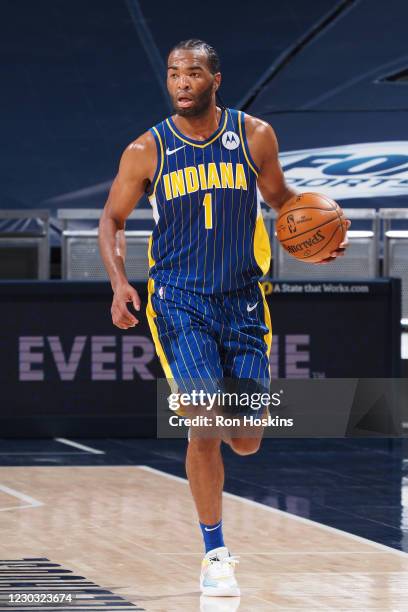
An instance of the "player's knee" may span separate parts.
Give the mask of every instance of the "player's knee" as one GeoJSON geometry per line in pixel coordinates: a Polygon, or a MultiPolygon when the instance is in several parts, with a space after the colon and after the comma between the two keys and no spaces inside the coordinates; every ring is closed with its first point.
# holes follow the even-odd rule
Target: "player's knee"
{"type": "Polygon", "coordinates": [[[194,437],[190,439],[189,445],[191,450],[198,453],[203,455],[206,454],[210,454],[214,452],[218,452],[220,446],[221,440],[219,439],[215,439],[200,437],[194,438],[194,437]]]}
{"type": "Polygon", "coordinates": [[[240,455],[248,455],[256,453],[259,450],[261,442],[261,438],[234,438],[230,440],[230,445],[234,452],[240,455]]]}

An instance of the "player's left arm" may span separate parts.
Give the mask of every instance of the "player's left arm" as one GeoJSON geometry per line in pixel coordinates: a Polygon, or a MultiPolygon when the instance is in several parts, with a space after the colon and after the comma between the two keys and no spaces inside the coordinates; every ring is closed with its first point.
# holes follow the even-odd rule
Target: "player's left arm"
{"type": "MultiPolygon", "coordinates": [[[[298,193],[295,189],[287,185],[278,157],[279,149],[277,139],[273,128],[266,122],[249,115],[245,115],[245,126],[249,150],[253,159],[259,170],[257,182],[259,189],[266,204],[278,212],[287,201],[298,193]]],[[[347,235],[345,239],[340,245],[338,249],[332,253],[330,257],[319,263],[327,263],[333,260],[335,257],[344,255],[345,250],[348,244],[347,235]]],[[[351,223],[347,219],[347,230],[351,223]]]]}

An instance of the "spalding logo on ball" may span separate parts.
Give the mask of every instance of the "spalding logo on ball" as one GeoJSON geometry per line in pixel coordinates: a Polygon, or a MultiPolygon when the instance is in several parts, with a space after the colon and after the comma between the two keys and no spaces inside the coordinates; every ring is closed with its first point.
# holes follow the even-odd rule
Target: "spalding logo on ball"
{"type": "Polygon", "coordinates": [[[336,250],[345,238],[346,232],[346,221],[342,209],[336,202],[325,196],[317,193],[302,193],[290,199],[280,210],[279,216],[276,221],[276,235],[283,248],[291,255],[302,261],[309,263],[317,263],[330,256],[332,252],[336,250]]]}

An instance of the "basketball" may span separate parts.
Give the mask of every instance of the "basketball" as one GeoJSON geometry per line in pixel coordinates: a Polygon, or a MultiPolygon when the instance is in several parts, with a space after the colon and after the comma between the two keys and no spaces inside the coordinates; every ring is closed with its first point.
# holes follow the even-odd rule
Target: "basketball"
{"type": "Polygon", "coordinates": [[[317,193],[302,193],[292,198],[281,208],[279,216],[276,222],[276,235],[280,243],[287,253],[302,261],[309,263],[317,263],[330,256],[330,254],[338,248],[340,243],[344,240],[346,232],[346,224],[344,214],[341,208],[336,202],[325,196],[317,193]]]}

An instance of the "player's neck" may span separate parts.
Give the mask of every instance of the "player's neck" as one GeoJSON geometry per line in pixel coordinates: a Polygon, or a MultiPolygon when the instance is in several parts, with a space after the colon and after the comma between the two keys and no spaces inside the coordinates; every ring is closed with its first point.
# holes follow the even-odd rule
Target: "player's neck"
{"type": "Polygon", "coordinates": [[[220,108],[215,105],[209,108],[204,114],[197,117],[184,117],[177,115],[173,116],[173,120],[179,130],[188,137],[194,140],[206,140],[217,130],[222,112],[220,108]]]}

